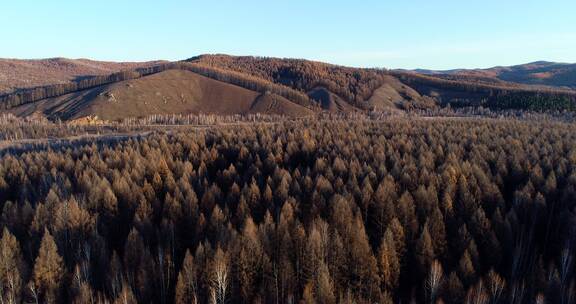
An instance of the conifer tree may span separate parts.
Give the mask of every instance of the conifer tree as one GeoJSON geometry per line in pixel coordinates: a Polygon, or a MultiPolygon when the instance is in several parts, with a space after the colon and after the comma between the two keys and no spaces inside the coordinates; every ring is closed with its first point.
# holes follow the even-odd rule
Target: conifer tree
{"type": "Polygon", "coordinates": [[[41,298],[46,302],[50,303],[57,302],[60,297],[60,288],[64,278],[65,270],[62,258],[58,253],[57,247],[53,237],[47,230],[45,230],[40,247],[38,255],[36,258],[33,271],[33,281],[41,298]]]}
{"type": "Polygon", "coordinates": [[[380,269],[380,276],[384,290],[388,291],[392,295],[398,286],[400,273],[400,264],[392,230],[391,229],[387,229],[378,252],[378,262],[380,269]]]}

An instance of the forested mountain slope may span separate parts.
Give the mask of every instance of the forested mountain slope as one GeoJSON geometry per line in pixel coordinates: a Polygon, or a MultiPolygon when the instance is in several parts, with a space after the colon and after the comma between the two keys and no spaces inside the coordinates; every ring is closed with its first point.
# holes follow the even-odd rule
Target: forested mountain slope
{"type": "MultiPolygon", "coordinates": [[[[244,114],[256,109],[289,116],[299,116],[321,111],[344,113],[363,111],[407,111],[445,107],[481,107],[497,110],[514,109],[544,112],[553,111],[576,111],[576,90],[546,86],[536,86],[506,81],[485,75],[481,77],[457,72],[443,74],[353,68],[306,60],[220,55],[203,55],[179,62],[128,64],[99,63],[80,61],[89,73],[89,68],[100,71],[124,67],[134,67],[109,74],[76,77],[75,81],[47,80],[56,82],[51,85],[19,89],[13,93],[0,95],[0,110],[11,112],[19,115],[44,114],[51,118],[74,119],[89,115],[97,115],[106,119],[118,119],[156,114],[181,114],[202,112],[220,114],[244,114]],[[181,72],[185,71],[211,79],[210,83],[223,90],[239,87],[265,97],[266,107],[256,103],[246,108],[247,100],[256,100],[241,94],[222,92],[202,101],[197,98],[208,93],[203,89],[185,79],[176,80],[172,77],[162,77],[155,74],[169,75],[187,78],[190,74],[181,72]],[[139,90],[132,90],[119,84],[125,82],[148,83],[152,78],[154,85],[141,85],[139,90]],[[197,104],[186,104],[181,101],[196,96],[197,104]],[[267,98],[271,96],[283,97],[274,102],[267,98]],[[121,101],[117,103],[103,103],[105,99],[121,101]],[[152,93],[153,87],[164,88],[152,93]],[[223,83],[231,86],[220,86],[215,83],[223,83]]],[[[51,71],[61,77],[74,74],[62,72],[63,62],[51,71]]]]}
{"type": "Polygon", "coordinates": [[[547,111],[576,111],[576,91],[571,89],[522,85],[504,82],[488,83],[484,81],[478,81],[474,78],[444,77],[433,75],[425,75],[411,72],[393,71],[393,75],[422,95],[432,97],[441,107],[449,104],[454,107],[476,107],[481,106],[487,108],[499,110],[506,109],[514,109],[546,112],[547,111]]]}
{"type": "Polygon", "coordinates": [[[417,94],[405,94],[401,84],[384,69],[363,69],[340,66],[320,62],[297,59],[287,59],[244,56],[244,57],[221,55],[203,55],[188,59],[189,62],[198,63],[236,71],[260,77],[295,89],[316,96],[318,102],[326,109],[330,110],[334,108],[348,108],[344,103],[363,110],[392,106],[392,108],[425,108],[434,106],[434,102],[417,94]],[[375,94],[376,90],[384,88],[379,94],[375,94]],[[325,90],[320,95],[318,90],[325,90]]]}

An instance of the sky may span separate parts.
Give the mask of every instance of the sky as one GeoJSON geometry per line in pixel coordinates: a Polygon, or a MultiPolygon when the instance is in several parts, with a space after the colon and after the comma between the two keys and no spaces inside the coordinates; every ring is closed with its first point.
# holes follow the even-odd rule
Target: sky
{"type": "Polygon", "coordinates": [[[245,0],[220,1],[170,0],[156,1],[108,0],[90,1],[68,0],[0,0],[0,57],[25,59],[59,57],[117,61],[179,60],[202,54],[222,54],[301,58],[359,67],[447,69],[460,68],[483,68],[501,65],[512,65],[542,60],[562,62],[576,62],[576,0],[489,0],[477,1],[455,0],[387,0],[345,1],[305,0],[265,1],[245,0]]]}

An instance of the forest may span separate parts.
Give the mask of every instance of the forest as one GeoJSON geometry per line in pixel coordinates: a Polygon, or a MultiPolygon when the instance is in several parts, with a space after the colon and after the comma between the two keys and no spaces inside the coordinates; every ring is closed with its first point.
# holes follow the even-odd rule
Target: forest
{"type": "Polygon", "coordinates": [[[391,118],[383,121],[344,118],[250,123],[159,133],[106,143],[95,141],[0,154],[0,303],[475,303],[574,303],[576,299],[576,276],[574,270],[576,213],[576,125],[561,122],[454,118],[432,119],[391,118]]]}

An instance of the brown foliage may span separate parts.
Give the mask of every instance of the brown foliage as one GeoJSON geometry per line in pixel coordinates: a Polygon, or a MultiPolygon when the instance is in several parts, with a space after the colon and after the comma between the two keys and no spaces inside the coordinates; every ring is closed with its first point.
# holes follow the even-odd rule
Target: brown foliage
{"type": "Polygon", "coordinates": [[[503,302],[530,301],[542,293],[547,301],[571,301],[574,255],[571,247],[563,248],[571,234],[576,187],[574,164],[576,133],[575,125],[554,123],[486,120],[399,120],[387,122],[338,120],[246,124],[147,136],[108,143],[71,144],[49,150],[6,151],[0,158],[0,198],[2,205],[0,251],[0,278],[4,299],[22,297],[22,301],[113,302],[245,303],[250,302],[382,303],[415,301],[459,303],[465,300],[503,302]],[[10,276],[23,281],[10,287],[10,276]]]}

